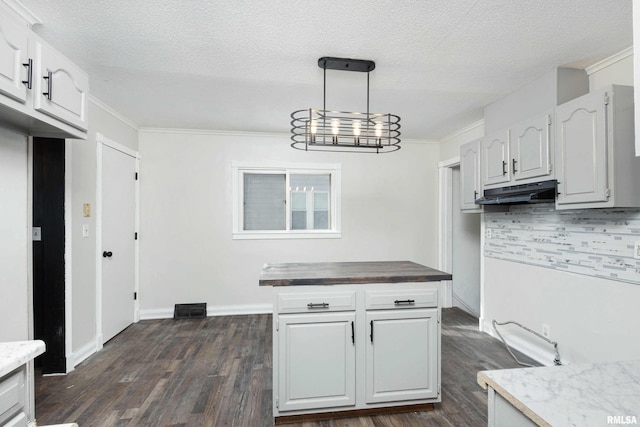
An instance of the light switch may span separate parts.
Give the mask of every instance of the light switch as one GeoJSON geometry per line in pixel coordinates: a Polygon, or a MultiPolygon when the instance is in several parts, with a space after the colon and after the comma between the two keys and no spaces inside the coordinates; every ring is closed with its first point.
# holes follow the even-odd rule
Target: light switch
{"type": "Polygon", "coordinates": [[[41,241],[42,239],[41,231],[41,227],[33,227],[32,230],[32,240],[35,241],[41,241]]]}
{"type": "Polygon", "coordinates": [[[89,225],[87,224],[83,224],[82,228],[82,232],[83,238],[88,238],[89,236],[89,225]]]}

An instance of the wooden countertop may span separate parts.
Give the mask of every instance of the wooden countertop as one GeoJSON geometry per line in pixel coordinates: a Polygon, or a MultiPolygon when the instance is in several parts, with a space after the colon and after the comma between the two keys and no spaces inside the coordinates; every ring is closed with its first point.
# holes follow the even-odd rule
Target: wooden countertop
{"type": "Polygon", "coordinates": [[[333,262],[265,264],[260,277],[259,286],[265,286],[327,285],[348,284],[383,283],[420,282],[452,280],[452,275],[409,261],[383,261],[381,262],[333,262]]]}

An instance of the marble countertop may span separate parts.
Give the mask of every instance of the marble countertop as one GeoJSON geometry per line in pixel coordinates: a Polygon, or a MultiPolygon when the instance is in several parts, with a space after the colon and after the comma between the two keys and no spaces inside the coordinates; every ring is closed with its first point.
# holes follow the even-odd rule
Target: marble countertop
{"type": "Polygon", "coordinates": [[[265,264],[260,277],[259,286],[265,286],[328,285],[351,284],[383,283],[422,282],[451,280],[452,275],[409,261],[380,261],[376,262],[332,262],[265,264]]]}
{"type": "Polygon", "coordinates": [[[640,422],[640,360],[589,364],[482,371],[478,373],[477,381],[484,388],[490,387],[527,416],[539,426],[565,427],[599,427],[617,423],[613,421],[626,420],[640,422]],[[617,419],[608,417],[623,417],[617,419]]]}
{"type": "Polygon", "coordinates": [[[9,373],[18,367],[28,362],[37,356],[45,352],[45,343],[40,340],[36,340],[32,341],[6,342],[0,342],[0,377],[1,377],[9,373]]]}

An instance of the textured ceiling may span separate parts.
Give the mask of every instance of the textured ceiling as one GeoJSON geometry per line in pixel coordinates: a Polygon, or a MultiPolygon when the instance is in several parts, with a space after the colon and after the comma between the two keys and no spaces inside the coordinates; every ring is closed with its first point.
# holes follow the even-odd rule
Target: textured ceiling
{"type": "MultiPolygon", "coordinates": [[[[321,55],[375,60],[376,68],[371,74],[371,112],[394,112],[402,117],[403,138],[438,139],[483,117],[481,108],[556,67],[569,64],[590,65],[632,45],[632,0],[541,0],[537,1],[493,0],[350,0],[305,1],[301,0],[22,0],[23,4],[44,22],[33,29],[85,70],[90,75],[91,93],[139,126],[236,131],[289,132],[289,113],[300,108],[322,108],[322,71],[316,64],[321,55]]],[[[365,74],[327,71],[327,109],[366,110],[366,79],[365,74]]]]}

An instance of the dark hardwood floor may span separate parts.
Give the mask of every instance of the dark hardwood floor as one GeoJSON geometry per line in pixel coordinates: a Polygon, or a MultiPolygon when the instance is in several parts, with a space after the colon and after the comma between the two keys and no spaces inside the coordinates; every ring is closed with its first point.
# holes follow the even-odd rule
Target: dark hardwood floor
{"type": "MultiPolygon", "coordinates": [[[[272,426],[272,360],[271,315],[213,317],[185,320],[148,320],[132,325],[105,345],[104,349],[91,357],[66,376],[36,376],[36,416],[39,424],[77,422],[80,427],[139,426],[240,426],[272,426]]],[[[476,383],[477,370],[519,367],[501,343],[478,330],[478,320],[458,309],[443,309],[442,346],[442,403],[433,411],[334,420],[289,425],[293,427],[321,427],[356,426],[370,427],[431,426],[487,426],[486,392],[476,383]]]]}

